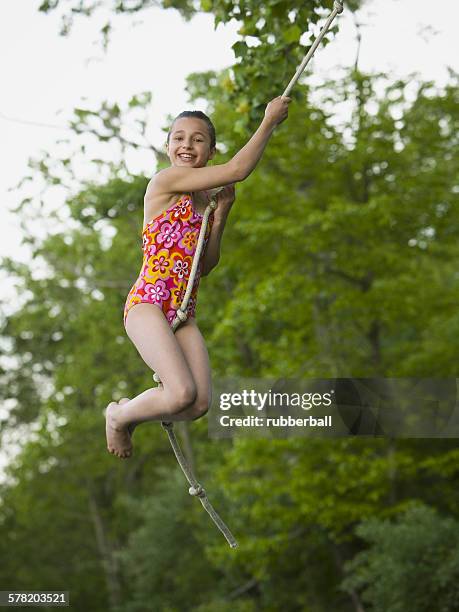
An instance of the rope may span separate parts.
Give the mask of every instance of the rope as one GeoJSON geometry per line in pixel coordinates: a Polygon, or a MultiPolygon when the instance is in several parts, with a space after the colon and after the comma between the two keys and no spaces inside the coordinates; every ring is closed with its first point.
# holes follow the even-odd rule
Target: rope
{"type": "MultiPolygon", "coordinates": [[[[171,445],[177,460],[189,484],[189,494],[199,498],[202,505],[208,513],[215,524],[225,537],[231,548],[237,547],[237,542],[229,529],[209,502],[205,490],[197,480],[181,449],[174,432],[172,422],[162,422],[162,427],[166,430],[171,445]]],[[[214,197],[223,187],[210,190],[212,198],[204,213],[201,226],[196,249],[184,298],[170,327],[174,333],[179,326],[187,320],[186,310],[192,290],[201,256],[209,215],[218,207],[214,197]]],[[[343,13],[343,5],[341,0],[334,0],[334,8],[327,21],[285,90],[282,96],[287,97],[312,57],[319,44],[329,29],[331,24],[337,15],[343,13]]],[[[161,380],[155,372],[153,376],[154,381],[161,385],[161,380]]]]}
{"type": "MultiPolygon", "coordinates": [[[[205,490],[197,480],[181,449],[174,432],[172,422],[162,422],[162,427],[166,430],[171,445],[177,460],[189,484],[189,494],[193,496],[198,497],[202,505],[209,515],[217,527],[223,534],[231,548],[237,547],[237,542],[229,529],[208,500],[205,490]]],[[[213,197],[204,213],[202,221],[196,249],[185,294],[181,304],[172,323],[171,328],[174,333],[179,326],[186,321],[188,316],[186,310],[191,294],[202,252],[209,216],[213,210],[217,209],[217,203],[213,197]]],[[[153,377],[154,381],[161,385],[161,380],[157,373],[153,373],[153,377]]]]}
{"type": "Polygon", "coordinates": [[[189,490],[189,495],[198,497],[203,507],[208,513],[215,524],[227,541],[231,548],[237,547],[237,542],[229,529],[208,500],[205,490],[197,480],[194,475],[179,445],[173,430],[173,423],[169,422],[162,422],[162,427],[166,430],[173,450],[179,464],[187,480],[190,485],[189,490]]]}
{"type": "Polygon", "coordinates": [[[332,23],[337,15],[342,13],[344,9],[343,6],[342,1],[334,0],[334,8],[322,29],[308,52],[282,95],[282,97],[287,97],[295,84],[311,59],[320,43],[328,31],[332,23]]]}

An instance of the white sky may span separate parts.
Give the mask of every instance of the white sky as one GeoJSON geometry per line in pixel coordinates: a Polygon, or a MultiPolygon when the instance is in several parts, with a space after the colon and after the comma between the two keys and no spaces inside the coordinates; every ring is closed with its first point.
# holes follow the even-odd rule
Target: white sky
{"type": "MultiPolygon", "coordinates": [[[[162,127],[168,113],[176,114],[189,106],[184,88],[188,73],[228,67],[235,60],[230,46],[238,39],[236,21],[213,31],[212,16],[201,14],[186,24],[175,10],[150,9],[137,18],[138,26],[132,29],[130,19],[117,18],[107,55],[93,44],[107,16],[79,19],[70,36],[65,38],[58,35],[60,20],[56,14],[42,15],[37,10],[40,0],[1,0],[0,8],[0,254],[24,260],[27,251],[20,247],[21,235],[17,216],[8,210],[19,203],[18,193],[8,190],[27,174],[28,157],[37,157],[42,149],[57,156],[56,140],[70,134],[61,130],[22,124],[5,118],[65,126],[65,119],[84,97],[96,105],[104,100],[126,102],[133,94],[148,90],[153,92],[150,136],[156,147],[163,143],[162,127]]],[[[424,79],[434,80],[440,85],[446,82],[448,65],[459,71],[459,45],[457,41],[457,25],[459,21],[459,3],[455,0],[369,0],[357,18],[364,25],[359,67],[372,71],[389,71],[399,78],[417,70],[424,79]]],[[[312,67],[316,75],[332,76],[338,66],[348,66],[355,62],[356,42],[354,20],[346,11],[340,18],[341,28],[337,39],[326,48],[318,48],[312,67]]],[[[150,174],[154,171],[155,157],[146,154],[133,160],[131,170],[150,174]]],[[[12,291],[10,283],[0,276],[3,297],[12,291]]]]}

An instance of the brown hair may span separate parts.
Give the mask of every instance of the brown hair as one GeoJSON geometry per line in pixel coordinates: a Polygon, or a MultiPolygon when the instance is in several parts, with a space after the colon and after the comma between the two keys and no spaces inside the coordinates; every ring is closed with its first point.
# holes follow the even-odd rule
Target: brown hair
{"type": "Polygon", "coordinates": [[[180,118],[194,117],[203,120],[206,124],[208,129],[211,142],[210,147],[213,148],[216,146],[216,135],[215,128],[211,120],[206,114],[201,111],[184,111],[176,116],[168,133],[167,138],[168,145],[172,128],[176,120],[180,118]]]}

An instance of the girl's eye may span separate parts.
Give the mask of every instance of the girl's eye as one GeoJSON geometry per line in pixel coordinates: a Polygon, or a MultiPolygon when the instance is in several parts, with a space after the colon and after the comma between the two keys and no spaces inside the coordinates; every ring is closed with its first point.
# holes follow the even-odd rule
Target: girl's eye
{"type": "MultiPolygon", "coordinates": [[[[172,139],[176,141],[180,140],[183,140],[183,137],[176,136],[172,139]]],[[[203,139],[199,138],[196,138],[195,141],[198,142],[203,142],[203,139]]]]}

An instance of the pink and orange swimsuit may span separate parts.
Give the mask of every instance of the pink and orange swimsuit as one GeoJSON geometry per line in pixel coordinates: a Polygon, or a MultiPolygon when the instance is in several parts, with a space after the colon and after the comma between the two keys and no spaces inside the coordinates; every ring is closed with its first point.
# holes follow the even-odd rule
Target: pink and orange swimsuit
{"type": "MultiPolygon", "coordinates": [[[[143,246],[143,262],[138,278],[128,294],[124,308],[124,325],[129,309],[140,303],[151,303],[161,308],[170,326],[184,297],[193,259],[196,249],[203,216],[194,209],[191,194],[183,194],[178,201],[147,224],[142,232],[143,246]]],[[[203,257],[213,222],[213,213],[210,214],[205,235],[205,242],[187,309],[188,317],[194,317],[195,313],[198,287],[201,275],[203,257]]]]}

